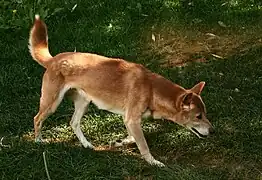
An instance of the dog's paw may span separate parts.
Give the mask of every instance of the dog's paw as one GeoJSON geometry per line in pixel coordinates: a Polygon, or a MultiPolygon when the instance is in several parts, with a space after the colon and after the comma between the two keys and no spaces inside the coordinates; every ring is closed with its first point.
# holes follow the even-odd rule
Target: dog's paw
{"type": "Polygon", "coordinates": [[[155,159],[154,158],[150,153],[149,154],[143,155],[142,158],[146,160],[144,161],[146,161],[151,165],[157,166],[160,167],[165,167],[165,165],[161,162],[155,159]]]}
{"type": "Polygon", "coordinates": [[[123,145],[123,143],[118,141],[111,141],[113,142],[109,142],[109,147],[112,148],[122,147],[123,145]]]}
{"type": "Polygon", "coordinates": [[[165,167],[165,165],[161,162],[157,160],[154,159],[154,160],[150,162],[151,165],[155,165],[159,167],[165,167]]]}
{"type": "Polygon", "coordinates": [[[35,143],[39,144],[44,143],[48,143],[49,141],[45,139],[39,138],[35,138],[35,143]]]}
{"type": "Polygon", "coordinates": [[[86,148],[93,149],[95,148],[90,142],[86,141],[81,144],[86,148]]]}
{"type": "Polygon", "coordinates": [[[126,138],[122,140],[122,143],[125,144],[132,144],[136,142],[133,136],[127,136],[126,138]]]}
{"type": "Polygon", "coordinates": [[[135,139],[131,136],[127,136],[127,137],[121,140],[114,141],[109,143],[110,145],[110,147],[120,147],[126,145],[132,144],[135,143],[135,139]]]}

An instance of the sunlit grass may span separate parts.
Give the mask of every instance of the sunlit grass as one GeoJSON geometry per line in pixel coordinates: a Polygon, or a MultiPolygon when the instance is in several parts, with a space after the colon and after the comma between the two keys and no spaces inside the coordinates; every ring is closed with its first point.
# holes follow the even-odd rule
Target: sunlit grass
{"type": "Polygon", "coordinates": [[[15,2],[4,14],[4,20],[9,18],[8,12],[12,14],[12,10],[17,9],[15,19],[24,18],[21,24],[12,24],[16,21],[5,21],[2,25],[10,25],[8,32],[1,29],[0,47],[1,51],[0,72],[0,87],[1,91],[0,106],[0,178],[5,179],[47,179],[43,161],[43,151],[45,153],[51,179],[204,179],[261,179],[262,155],[261,103],[262,81],[261,61],[262,53],[262,36],[259,12],[261,5],[248,3],[243,6],[243,1],[231,8],[228,4],[221,6],[222,2],[213,0],[203,4],[204,1],[194,1],[194,6],[185,4],[185,10],[182,6],[181,1],[114,1],[40,1],[44,6],[37,5],[35,10],[45,19],[48,26],[50,51],[53,55],[65,51],[91,52],[113,57],[118,57],[143,64],[148,68],[185,87],[190,88],[199,81],[206,81],[206,86],[202,95],[207,108],[207,116],[214,126],[216,131],[215,135],[206,139],[199,139],[189,131],[167,120],[161,120],[145,119],[142,124],[145,136],[151,151],[155,158],[165,163],[168,167],[164,168],[151,167],[140,158],[138,148],[134,145],[115,149],[110,147],[110,142],[124,138],[127,134],[122,117],[99,109],[91,105],[81,123],[81,127],[88,140],[96,146],[95,152],[82,147],[70,126],[70,122],[73,112],[73,104],[67,100],[63,101],[57,112],[46,120],[43,127],[43,136],[49,142],[41,144],[34,143],[33,126],[33,118],[38,110],[42,77],[44,69],[31,59],[27,49],[29,27],[31,23],[28,9],[32,3],[28,1],[15,2]],[[45,10],[49,8],[48,15],[58,8],[64,9],[51,16],[44,16],[45,10]],[[185,59],[185,55],[188,60],[177,67],[173,66],[178,59],[185,59]],[[227,27],[219,26],[218,21],[223,22],[227,27]],[[216,38],[212,39],[207,33],[213,33],[216,38]],[[212,54],[218,55],[224,58],[218,58],[212,54]],[[22,10],[23,5],[28,7],[22,10]],[[151,39],[154,33],[155,40],[151,39]],[[72,11],[76,3],[77,7],[72,11]]]}

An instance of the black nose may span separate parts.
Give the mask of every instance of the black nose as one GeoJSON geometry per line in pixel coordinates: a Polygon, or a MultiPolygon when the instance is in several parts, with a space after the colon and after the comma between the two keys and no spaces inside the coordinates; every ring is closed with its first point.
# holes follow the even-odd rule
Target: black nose
{"type": "Polygon", "coordinates": [[[209,128],[209,133],[212,134],[216,133],[215,132],[214,128],[212,127],[209,128]]]}

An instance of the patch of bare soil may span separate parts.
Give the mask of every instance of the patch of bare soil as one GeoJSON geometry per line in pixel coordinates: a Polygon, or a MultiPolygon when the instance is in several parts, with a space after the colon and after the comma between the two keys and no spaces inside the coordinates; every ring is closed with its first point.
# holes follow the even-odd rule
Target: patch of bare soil
{"type": "Polygon", "coordinates": [[[220,26],[210,29],[177,29],[165,28],[153,31],[150,36],[151,42],[148,48],[151,53],[156,53],[160,55],[165,57],[166,62],[163,64],[166,66],[183,66],[191,62],[206,62],[208,58],[212,57],[218,59],[225,59],[231,56],[238,54],[240,55],[245,53],[249,49],[255,46],[262,46],[262,33],[261,28],[255,27],[240,27],[239,29],[227,27],[218,27],[220,26]]]}

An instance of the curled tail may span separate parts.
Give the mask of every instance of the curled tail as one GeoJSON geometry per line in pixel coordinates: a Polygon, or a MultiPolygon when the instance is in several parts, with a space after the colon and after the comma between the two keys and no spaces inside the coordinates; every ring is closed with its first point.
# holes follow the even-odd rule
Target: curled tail
{"type": "Polygon", "coordinates": [[[36,60],[41,66],[46,67],[48,62],[52,57],[49,51],[48,46],[48,37],[46,24],[41,20],[40,19],[39,15],[35,15],[35,19],[33,27],[31,28],[29,40],[29,48],[31,55],[35,61],[36,60]]]}

